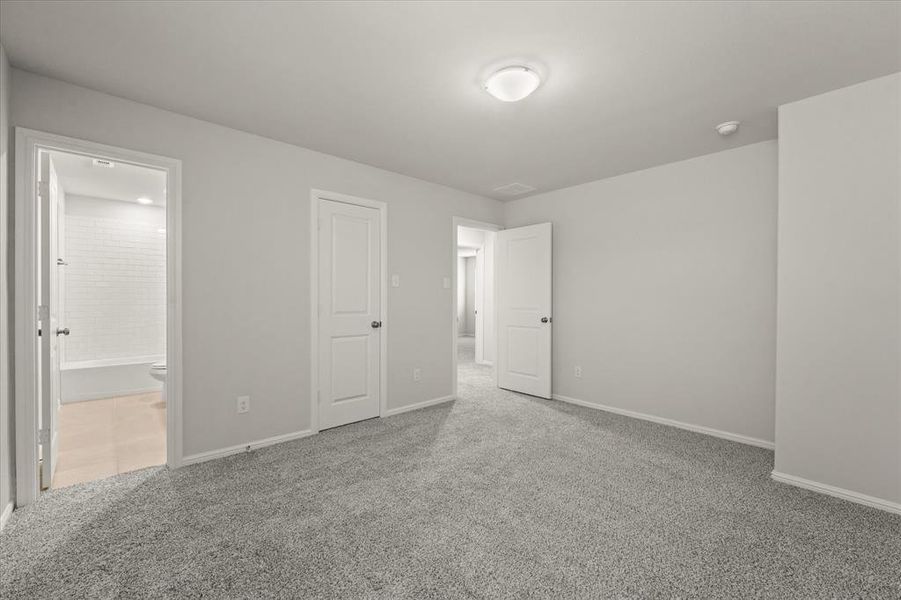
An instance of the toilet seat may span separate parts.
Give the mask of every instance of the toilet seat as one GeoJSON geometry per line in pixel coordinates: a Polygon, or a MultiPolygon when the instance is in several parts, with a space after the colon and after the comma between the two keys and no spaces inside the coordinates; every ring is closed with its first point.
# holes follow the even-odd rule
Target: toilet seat
{"type": "Polygon", "coordinates": [[[151,365],[149,371],[149,375],[154,379],[161,382],[165,382],[167,376],[167,372],[166,365],[165,361],[160,361],[151,365]]]}

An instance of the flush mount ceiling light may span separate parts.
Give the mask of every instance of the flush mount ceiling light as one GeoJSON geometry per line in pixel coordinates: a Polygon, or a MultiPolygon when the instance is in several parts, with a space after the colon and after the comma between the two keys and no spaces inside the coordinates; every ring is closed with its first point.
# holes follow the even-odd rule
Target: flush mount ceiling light
{"type": "Polygon", "coordinates": [[[143,205],[147,205],[152,204],[152,200],[150,198],[144,197],[139,197],[137,200],[138,203],[143,205]]]}
{"type": "Polygon", "coordinates": [[[494,189],[493,191],[498,194],[506,196],[515,196],[536,190],[535,187],[527,184],[523,184],[518,182],[514,182],[494,189]]]}
{"type": "Polygon", "coordinates": [[[491,75],[485,82],[484,87],[493,97],[505,102],[515,102],[524,99],[536,90],[540,84],[540,78],[536,72],[524,66],[512,66],[500,70],[491,75]]]}
{"type": "Polygon", "coordinates": [[[725,137],[733,134],[738,131],[740,125],[740,121],[728,121],[717,125],[715,128],[718,134],[725,137]]]}

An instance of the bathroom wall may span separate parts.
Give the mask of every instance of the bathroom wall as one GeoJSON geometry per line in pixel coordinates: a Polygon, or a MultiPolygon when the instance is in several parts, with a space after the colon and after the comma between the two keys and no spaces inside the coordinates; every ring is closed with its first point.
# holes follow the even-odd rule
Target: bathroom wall
{"type": "Polygon", "coordinates": [[[61,342],[62,400],[66,402],[134,393],[159,389],[161,385],[147,374],[149,365],[164,358],[166,316],[165,211],[163,207],[141,205],[131,202],[92,198],[68,194],[66,198],[63,257],[69,264],[62,269],[65,276],[62,287],[63,323],[72,333],[61,342]]]}

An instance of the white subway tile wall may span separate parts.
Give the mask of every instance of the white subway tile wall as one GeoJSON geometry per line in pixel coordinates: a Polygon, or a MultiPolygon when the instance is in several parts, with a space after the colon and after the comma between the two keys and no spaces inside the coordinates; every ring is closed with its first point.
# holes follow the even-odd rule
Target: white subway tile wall
{"type": "Polygon", "coordinates": [[[63,364],[84,361],[121,359],[125,362],[140,357],[165,355],[166,298],[165,224],[165,210],[157,207],[130,207],[121,211],[121,202],[91,200],[91,210],[79,210],[78,198],[69,197],[67,201],[64,258],[68,263],[64,268],[64,324],[72,333],[63,341],[61,352],[63,364]],[[111,217],[101,216],[102,202],[109,202],[115,210],[108,211],[111,217]]]}

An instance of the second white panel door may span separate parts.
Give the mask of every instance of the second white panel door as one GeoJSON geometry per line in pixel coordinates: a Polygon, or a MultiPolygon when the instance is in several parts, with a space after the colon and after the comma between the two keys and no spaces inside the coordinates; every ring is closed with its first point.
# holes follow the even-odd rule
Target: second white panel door
{"type": "Polygon", "coordinates": [[[552,252],[551,223],[545,223],[499,231],[497,236],[498,318],[498,387],[544,398],[551,398],[551,356],[552,252]]]}
{"type": "Polygon", "coordinates": [[[319,400],[320,430],[379,416],[381,311],[380,302],[380,215],[377,209],[328,200],[319,200],[319,400]]]}

